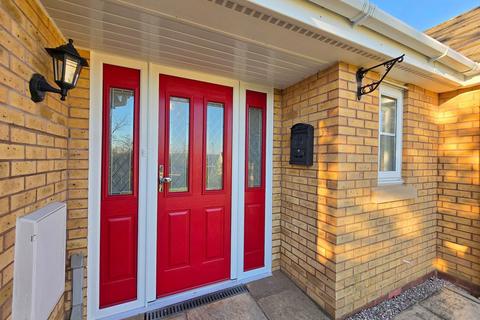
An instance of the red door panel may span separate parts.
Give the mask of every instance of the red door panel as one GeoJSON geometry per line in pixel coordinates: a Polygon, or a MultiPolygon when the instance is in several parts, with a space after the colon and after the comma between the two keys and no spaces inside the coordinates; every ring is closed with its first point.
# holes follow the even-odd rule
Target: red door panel
{"type": "Polygon", "coordinates": [[[177,212],[172,212],[168,214],[169,222],[168,228],[169,242],[167,248],[169,249],[168,256],[168,263],[167,268],[170,269],[189,265],[189,254],[190,224],[190,210],[177,212]]]}
{"type": "Polygon", "coordinates": [[[139,133],[138,129],[140,74],[139,70],[126,68],[105,64],[103,70],[104,79],[103,88],[103,119],[101,191],[100,234],[100,308],[106,307],[133,300],[137,298],[137,246],[138,214],[138,151],[139,133]]]}
{"type": "Polygon", "coordinates": [[[171,182],[159,183],[157,231],[157,297],[164,296],[212,283],[228,279],[230,274],[231,166],[232,88],[170,76],[160,75],[159,128],[159,176],[171,178],[171,182]]]}
{"type": "Polygon", "coordinates": [[[205,223],[206,227],[205,233],[207,237],[206,241],[205,256],[205,261],[210,261],[218,259],[222,259],[224,256],[224,250],[223,244],[225,236],[225,211],[223,207],[221,208],[210,208],[205,210],[205,215],[206,219],[205,223]]]}
{"type": "Polygon", "coordinates": [[[266,94],[252,91],[246,91],[246,135],[245,170],[246,174],[245,185],[244,244],[244,271],[260,268],[264,266],[265,212],[265,158],[266,128],[266,94]]]}

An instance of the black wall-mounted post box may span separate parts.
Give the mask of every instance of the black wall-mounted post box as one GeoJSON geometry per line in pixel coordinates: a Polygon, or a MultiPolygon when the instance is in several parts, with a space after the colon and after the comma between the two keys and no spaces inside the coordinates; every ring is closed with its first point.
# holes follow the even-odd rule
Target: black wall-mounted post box
{"type": "Polygon", "coordinates": [[[299,123],[294,125],[291,129],[290,162],[289,160],[289,164],[304,165],[308,166],[313,165],[313,147],[314,129],[312,125],[301,123],[299,123]]]}

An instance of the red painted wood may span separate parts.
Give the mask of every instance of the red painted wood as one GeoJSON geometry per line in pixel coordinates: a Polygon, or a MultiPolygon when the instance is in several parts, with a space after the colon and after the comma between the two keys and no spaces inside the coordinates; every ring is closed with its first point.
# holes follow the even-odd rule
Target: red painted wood
{"type": "Polygon", "coordinates": [[[159,82],[159,164],[164,165],[165,177],[169,174],[168,162],[169,120],[169,105],[170,97],[188,98],[190,102],[189,157],[189,192],[170,193],[168,185],[164,185],[163,191],[158,193],[157,246],[157,297],[164,296],[212,283],[228,279],[230,274],[231,174],[232,108],[233,89],[229,87],[164,75],[159,75],[159,82]],[[206,161],[205,147],[206,111],[208,102],[224,103],[224,119],[223,190],[215,191],[205,191],[206,161]]]}
{"type": "Polygon", "coordinates": [[[265,185],[266,131],[266,103],[267,97],[265,93],[251,91],[247,90],[246,95],[246,126],[245,173],[245,190],[244,243],[244,271],[260,268],[264,266],[265,222],[265,185]],[[261,184],[257,187],[248,187],[248,153],[249,145],[248,138],[249,108],[257,108],[262,110],[262,135],[261,184]]]}
{"type": "Polygon", "coordinates": [[[137,299],[137,277],[138,191],[138,170],[139,160],[138,156],[139,136],[139,105],[140,71],[138,70],[105,64],[103,68],[104,81],[103,86],[103,127],[102,150],[101,199],[100,226],[100,307],[102,308],[137,299]],[[129,195],[108,195],[108,176],[110,129],[110,88],[134,89],[134,124],[132,172],[133,180],[133,193],[129,195]]]}

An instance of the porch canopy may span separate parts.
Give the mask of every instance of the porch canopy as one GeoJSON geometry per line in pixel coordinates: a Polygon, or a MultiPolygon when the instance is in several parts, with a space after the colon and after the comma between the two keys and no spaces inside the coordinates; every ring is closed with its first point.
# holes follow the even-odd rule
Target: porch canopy
{"type": "Polygon", "coordinates": [[[467,58],[426,35],[417,31],[365,1],[277,0],[113,0],[93,1],[83,0],[42,0],[48,12],[66,37],[73,38],[80,47],[136,58],[161,64],[214,74],[281,88],[285,88],[323,69],[337,61],[342,61],[359,66],[368,67],[401,55],[406,54],[404,62],[396,65],[389,76],[401,83],[412,83],[437,92],[442,92],[479,82],[479,65],[467,58]]]}

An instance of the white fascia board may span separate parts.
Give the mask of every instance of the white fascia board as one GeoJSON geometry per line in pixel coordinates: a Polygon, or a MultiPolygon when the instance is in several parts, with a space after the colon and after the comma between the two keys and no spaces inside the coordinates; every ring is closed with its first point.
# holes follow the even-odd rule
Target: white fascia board
{"type": "MultiPolygon", "coordinates": [[[[330,10],[321,7],[317,4],[310,1],[298,0],[246,0],[249,2],[294,20],[310,28],[314,28],[327,33],[334,37],[340,37],[345,40],[373,52],[390,57],[396,57],[402,54],[406,55],[404,63],[425,72],[433,74],[451,81],[459,85],[464,85],[465,77],[461,72],[455,70],[451,67],[438,62],[429,62],[430,57],[406,45],[382,35],[364,26],[359,26],[353,29],[350,20],[330,10]]],[[[340,3],[343,1],[330,1],[336,3],[340,3]]],[[[351,8],[352,16],[355,11],[351,8]]]]}
{"type": "Polygon", "coordinates": [[[344,16],[350,20],[360,13],[364,13],[367,17],[362,21],[362,25],[371,29],[387,37],[410,47],[432,59],[442,56],[439,61],[462,73],[467,71],[473,69],[476,63],[470,59],[437,40],[424,33],[417,30],[401,20],[396,18],[372,4],[370,0],[340,0],[336,1],[326,0],[307,0],[344,16]],[[367,12],[366,8],[370,8],[367,12]]]}

